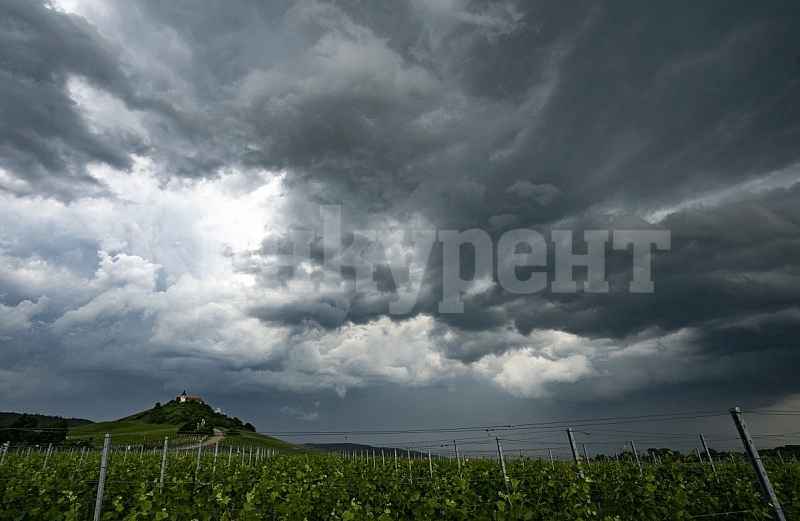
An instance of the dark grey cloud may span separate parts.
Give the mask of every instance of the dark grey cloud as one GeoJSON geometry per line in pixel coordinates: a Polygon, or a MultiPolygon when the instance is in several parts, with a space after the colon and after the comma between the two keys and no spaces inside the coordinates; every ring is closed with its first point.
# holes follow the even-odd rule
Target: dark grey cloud
{"type": "MultiPolygon", "coordinates": [[[[562,294],[545,291],[530,296],[516,297],[501,291],[481,296],[482,305],[467,306],[464,314],[442,319],[453,326],[470,329],[459,324],[487,323],[493,315],[497,317],[496,330],[501,331],[510,320],[520,334],[527,335],[538,329],[556,329],[590,338],[608,338],[620,341],[653,329],[660,335],[688,328],[703,332],[701,346],[717,357],[742,349],[757,352],[774,347],[775,340],[768,342],[770,323],[780,322],[780,330],[774,332],[776,339],[787,339],[798,332],[797,312],[800,301],[797,258],[800,253],[800,222],[795,204],[799,185],[775,190],[752,199],[706,208],[687,209],[670,215],[658,225],[671,232],[671,250],[653,252],[652,277],[655,282],[655,292],[646,294],[631,294],[626,286],[632,277],[630,252],[607,250],[606,267],[610,290],[608,294],[588,293],[562,294]],[[727,349],[710,339],[749,328],[764,336],[764,340],[731,342],[727,349]]],[[[583,221],[579,229],[620,229],[619,218],[601,222],[583,221]]],[[[586,278],[580,271],[576,270],[576,279],[586,278]]],[[[786,355],[793,350],[786,343],[786,355]]],[[[547,275],[552,280],[552,268],[547,275]]]]}
{"type": "Polygon", "coordinates": [[[300,20],[299,32],[318,36],[294,58],[251,76],[250,114],[258,138],[265,142],[264,161],[323,181],[329,188],[372,201],[378,211],[403,211],[414,199],[438,223],[466,227],[475,222],[483,224],[493,215],[513,212],[522,223],[549,222],[609,200],[635,210],[676,201],[697,190],[710,190],[797,162],[798,114],[793,102],[800,86],[793,48],[800,40],[793,20],[770,7],[755,13],[732,10],[723,17],[703,16],[670,5],[655,13],[640,6],[577,8],[573,12],[518,9],[525,22],[489,39],[481,26],[462,21],[464,10],[444,13],[399,9],[391,14],[407,21],[392,31],[368,18],[379,14],[301,3],[287,17],[300,20]],[[522,181],[554,187],[565,194],[556,206],[510,196],[505,190],[522,181]],[[430,25],[439,22],[440,37],[433,37],[430,25]]]}
{"type": "Polygon", "coordinates": [[[132,164],[128,153],[137,146],[136,140],[124,135],[114,139],[99,135],[91,130],[68,92],[67,83],[71,75],[80,76],[99,87],[119,93],[129,88],[117,57],[118,52],[100,37],[91,25],[80,17],[56,12],[39,2],[7,1],[2,4],[2,27],[0,31],[0,75],[0,111],[0,165],[17,181],[6,181],[3,188],[23,195],[40,194],[71,199],[84,193],[93,194],[104,193],[104,187],[85,170],[87,163],[102,162],[117,168],[127,168],[132,164]]]}
{"type": "MultiPolygon", "coordinates": [[[[184,125],[152,126],[154,155],[185,176],[209,175],[228,162],[285,169],[291,177],[322,182],[328,195],[369,211],[393,213],[423,212],[440,227],[484,226],[493,215],[514,215],[522,224],[545,223],[609,202],[637,211],[675,202],[694,192],[711,190],[797,162],[798,112],[794,102],[800,83],[794,57],[800,37],[792,18],[777,5],[754,11],[725,10],[724,17],[695,12],[689,6],[544,6],[488,7],[470,4],[373,6],[303,2],[262,6],[236,1],[225,7],[145,3],[124,12],[142,24],[174,32],[192,53],[191,69],[169,54],[162,59],[176,77],[157,79],[189,96],[170,100],[186,121],[184,125]],[[556,205],[506,191],[521,182],[550,187],[563,195],[556,205]]],[[[145,44],[136,43],[136,52],[154,52],[145,44]]]]}

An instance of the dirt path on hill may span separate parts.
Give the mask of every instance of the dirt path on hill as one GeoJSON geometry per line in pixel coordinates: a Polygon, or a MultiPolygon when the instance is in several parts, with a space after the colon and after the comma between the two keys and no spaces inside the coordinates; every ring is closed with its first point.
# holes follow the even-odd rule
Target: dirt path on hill
{"type": "MultiPolygon", "coordinates": [[[[219,429],[214,428],[213,431],[214,435],[202,441],[200,444],[204,447],[214,444],[224,439],[224,433],[219,429]]],[[[197,449],[197,443],[190,443],[192,444],[184,445],[179,447],[175,447],[175,450],[179,450],[189,451],[197,449]]]]}
{"type": "Polygon", "coordinates": [[[224,439],[224,433],[219,429],[214,428],[213,431],[213,436],[206,440],[202,442],[202,446],[212,445],[224,439]]]}

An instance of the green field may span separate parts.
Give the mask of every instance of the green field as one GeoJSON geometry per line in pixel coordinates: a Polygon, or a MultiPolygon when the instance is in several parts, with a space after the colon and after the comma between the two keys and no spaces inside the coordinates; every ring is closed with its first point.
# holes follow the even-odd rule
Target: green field
{"type": "Polygon", "coordinates": [[[137,445],[154,446],[163,443],[164,437],[176,438],[179,427],[174,425],[139,423],[120,421],[112,421],[90,424],[70,429],[68,435],[67,442],[91,440],[93,446],[102,447],[104,434],[111,434],[113,445],[137,445]]]}
{"type": "MultiPolygon", "coordinates": [[[[718,463],[719,483],[708,465],[683,463],[648,463],[640,471],[634,462],[594,462],[580,478],[573,463],[518,459],[506,461],[509,482],[504,481],[500,462],[484,459],[455,461],[418,459],[347,458],[323,454],[275,454],[264,449],[240,449],[215,452],[206,449],[199,458],[192,452],[172,452],[167,459],[164,484],[159,483],[162,456],[159,450],[132,453],[119,449],[111,453],[102,505],[102,520],[272,520],[295,519],[353,520],[370,519],[395,520],[417,519],[456,520],[689,520],[694,519],[769,520],[769,506],[759,491],[750,465],[743,460],[718,463]]],[[[0,519],[31,520],[90,520],[94,512],[100,468],[100,452],[74,448],[52,454],[45,468],[45,453],[12,447],[0,469],[0,519]]],[[[769,461],[766,466],[788,519],[800,519],[800,464],[769,461]]]]}

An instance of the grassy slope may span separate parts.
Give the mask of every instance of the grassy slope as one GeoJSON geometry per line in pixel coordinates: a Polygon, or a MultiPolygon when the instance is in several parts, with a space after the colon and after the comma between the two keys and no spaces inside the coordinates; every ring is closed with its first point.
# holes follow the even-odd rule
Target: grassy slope
{"type": "Polygon", "coordinates": [[[227,437],[220,443],[220,447],[256,447],[276,449],[281,451],[300,452],[318,452],[312,449],[296,445],[262,434],[251,432],[240,432],[238,435],[227,437]]]}
{"type": "Polygon", "coordinates": [[[105,434],[111,434],[112,445],[154,445],[160,440],[162,444],[165,437],[175,438],[179,427],[175,425],[145,423],[141,422],[136,423],[120,420],[116,421],[102,422],[76,427],[69,430],[68,441],[84,440],[91,439],[94,446],[101,446],[105,434]]]}
{"type": "Polygon", "coordinates": [[[236,418],[230,418],[223,414],[214,412],[208,405],[191,403],[182,404],[174,400],[161,406],[162,423],[151,423],[153,408],[114,421],[102,422],[76,427],[69,430],[68,441],[91,440],[94,446],[102,446],[105,433],[111,434],[112,445],[126,445],[156,447],[163,445],[164,437],[169,436],[171,447],[197,443],[198,436],[178,435],[178,430],[185,422],[196,422],[203,418],[209,424],[223,431],[226,436],[219,445],[226,446],[235,446],[272,448],[284,451],[294,451],[309,452],[309,450],[269,436],[245,430],[238,427],[242,423],[236,418]]]}

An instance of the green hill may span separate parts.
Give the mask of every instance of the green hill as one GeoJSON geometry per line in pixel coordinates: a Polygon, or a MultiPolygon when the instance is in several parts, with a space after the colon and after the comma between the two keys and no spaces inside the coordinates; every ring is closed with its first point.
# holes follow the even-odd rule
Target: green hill
{"type": "Polygon", "coordinates": [[[222,413],[215,412],[207,403],[188,402],[183,403],[177,398],[163,405],[158,403],[151,409],[123,418],[119,421],[129,423],[144,423],[162,425],[178,426],[181,434],[211,434],[214,428],[230,430],[243,430],[255,432],[255,428],[249,423],[245,424],[237,417],[232,418],[222,413]]]}
{"type": "Polygon", "coordinates": [[[263,434],[256,433],[254,427],[249,423],[244,423],[238,418],[216,412],[206,403],[187,402],[182,404],[178,398],[164,404],[156,403],[154,407],[114,421],[101,422],[70,428],[67,443],[102,445],[105,434],[111,434],[112,445],[154,448],[163,445],[164,438],[168,436],[172,447],[193,445],[205,437],[210,438],[217,431],[222,433],[223,437],[219,442],[221,446],[234,446],[271,448],[283,451],[308,451],[308,450],[263,434]]]}

